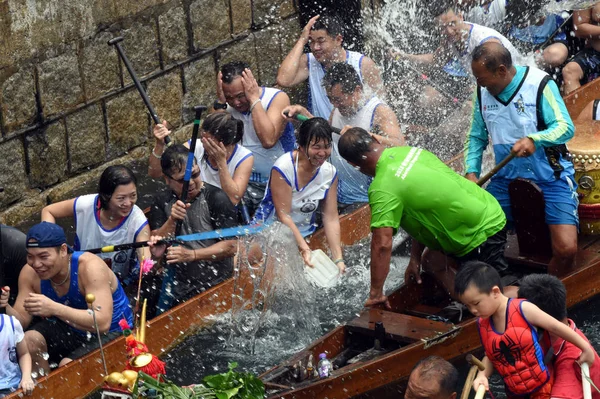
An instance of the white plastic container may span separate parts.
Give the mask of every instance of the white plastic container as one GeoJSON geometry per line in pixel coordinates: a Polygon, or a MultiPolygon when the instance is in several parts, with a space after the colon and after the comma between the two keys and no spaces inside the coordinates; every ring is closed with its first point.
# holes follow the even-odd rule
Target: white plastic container
{"type": "Polygon", "coordinates": [[[316,286],[326,288],[334,286],[338,281],[340,277],[339,269],[333,261],[321,250],[319,249],[312,251],[311,262],[314,267],[305,266],[305,271],[309,278],[316,286]]]}

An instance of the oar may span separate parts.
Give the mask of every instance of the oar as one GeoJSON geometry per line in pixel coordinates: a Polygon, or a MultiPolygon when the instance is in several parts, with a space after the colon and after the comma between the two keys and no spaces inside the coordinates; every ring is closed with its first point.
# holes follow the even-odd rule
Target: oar
{"type": "Polygon", "coordinates": [[[482,383],[478,388],[475,397],[475,399],[483,399],[485,395],[486,391],[485,387],[482,383]]]}
{"type": "MultiPolygon", "coordinates": [[[[301,114],[297,114],[293,116],[293,118],[301,122],[308,121],[306,120],[312,119],[301,114]]],[[[334,127],[330,125],[332,133],[340,134],[341,133],[341,129],[334,127]]],[[[290,117],[288,111],[285,111],[284,114],[285,115],[288,117],[290,117]]]]}
{"type": "MultiPolygon", "coordinates": [[[[157,242],[157,244],[169,244],[173,242],[179,242],[200,241],[214,239],[237,237],[250,235],[258,233],[265,229],[267,225],[261,224],[257,224],[255,225],[244,225],[199,233],[177,236],[172,239],[167,239],[157,242]]],[[[149,241],[141,241],[139,242],[105,246],[100,248],[87,249],[82,251],[93,253],[104,253],[115,252],[123,250],[134,249],[149,246],[149,241]]]]}
{"type": "Polygon", "coordinates": [[[489,172],[477,181],[477,185],[481,186],[484,184],[492,177],[501,169],[514,158],[516,154],[511,152],[510,154],[499,163],[489,172]]]}
{"type": "Polygon", "coordinates": [[[590,377],[589,367],[588,363],[582,363],[581,365],[582,379],[583,399],[592,399],[591,386],[589,379],[590,377]]]}
{"type": "MultiPolygon", "coordinates": [[[[471,368],[470,368],[462,390],[461,399],[468,399],[471,387],[478,371],[484,371],[485,367],[483,363],[478,359],[471,354],[468,354],[466,357],[467,363],[471,364],[471,368]]],[[[485,393],[485,387],[484,390],[485,393]]]]}
{"type": "MultiPolygon", "coordinates": [[[[152,105],[148,96],[140,82],[138,77],[130,63],[120,43],[124,38],[121,36],[108,40],[108,45],[114,45],[116,48],[119,55],[130,75],[135,85],[155,124],[160,124],[161,122],[157,114],[152,105]]],[[[169,146],[171,142],[169,135],[164,138],[165,145],[169,146]]]]}

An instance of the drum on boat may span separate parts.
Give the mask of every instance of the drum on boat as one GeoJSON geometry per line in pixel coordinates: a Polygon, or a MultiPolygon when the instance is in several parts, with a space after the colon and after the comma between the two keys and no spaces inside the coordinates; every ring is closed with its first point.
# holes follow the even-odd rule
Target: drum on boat
{"type": "Polygon", "coordinates": [[[578,191],[580,204],[578,209],[580,221],[580,227],[581,233],[591,235],[600,235],[600,121],[590,121],[578,122],[576,123],[576,129],[574,138],[567,143],[575,169],[575,179],[578,185],[578,191]]]}

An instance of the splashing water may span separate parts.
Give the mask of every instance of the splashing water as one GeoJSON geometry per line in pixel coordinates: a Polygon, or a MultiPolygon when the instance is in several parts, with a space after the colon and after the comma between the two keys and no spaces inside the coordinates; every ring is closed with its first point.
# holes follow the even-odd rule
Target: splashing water
{"type": "MultiPolygon", "coordinates": [[[[188,384],[200,381],[204,375],[226,370],[228,361],[239,362],[241,369],[259,374],[296,353],[333,328],[359,315],[368,294],[370,281],[369,261],[370,257],[370,240],[366,239],[350,247],[344,248],[344,257],[347,261],[347,272],[336,286],[328,289],[316,288],[309,283],[303,270],[304,266],[297,249],[295,240],[287,227],[277,224],[267,231],[245,241],[235,271],[234,305],[232,311],[214,318],[214,325],[189,338],[181,345],[165,357],[170,378],[181,384],[188,384]],[[266,272],[256,264],[267,265],[266,272]],[[250,279],[239,278],[249,274],[250,279]],[[191,364],[195,367],[182,367],[191,364]]],[[[393,258],[385,288],[387,293],[402,285],[407,260],[403,258],[393,258]]]]}

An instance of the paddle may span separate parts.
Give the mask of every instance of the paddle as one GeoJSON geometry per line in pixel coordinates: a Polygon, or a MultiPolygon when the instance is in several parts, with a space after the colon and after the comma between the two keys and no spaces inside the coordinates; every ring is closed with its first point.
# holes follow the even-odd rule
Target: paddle
{"type": "Polygon", "coordinates": [[[510,154],[499,163],[489,172],[477,181],[477,185],[481,186],[484,184],[492,177],[501,169],[514,158],[516,154],[511,152],[510,154]]]}
{"type": "MultiPolygon", "coordinates": [[[[165,244],[169,244],[175,242],[180,242],[199,241],[222,238],[245,236],[255,234],[260,232],[267,227],[263,224],[259,224],[255,225],[244,225],[204,232],[178,236],[172,239],[159,240],[156,245],[165,244]]],[[[148,246],[150,242],[146,241],[115,245],[103,246],[105,247],[84,250],[82,251],[93,253],[105,253],[131,249],[135,249],[148,246]]]]}
{"type": "Polygon", "coordinates": [[[482,383],[478,388],[475,397],[475,399],[483,399],[485,395],[486,391],[485,387],[482,383]]]}
{"type": "MultiPolygon", "coordinates": [[[[292,117],[293,118],[301,122],[308,121],[306,120],[312,119],[301,114],[297,114],[292,117]]],[[[330,126],[333,133],[339,134],[341,133],[341,129],[331,126],[330,126]]],[[[285,111],[284,114],[285,116],[290,117],[288,111],[285,111]]]]}
{"type": "MultiPolygon", "coordinates": [[[[116,48],[119,55],[130,75],[135,85],[155,124],[160,124],[161,122],[148,97],[135,72],[122,48],[120,42],[124,40],[124,37],[119,36],[108,41],[108,45],[114,45],[116,48]]],[[[172,143],[170,137],[166,136],[164,139],[165,144],[168,146],[172,143]]]]}
{"type": "Polygon", "coordinates": [[[592,397],[590,380],[590,376],[589,367],[588,363],[582,363],[581,365],[582,379],[583,399],[591,399],[592,397]]]}

